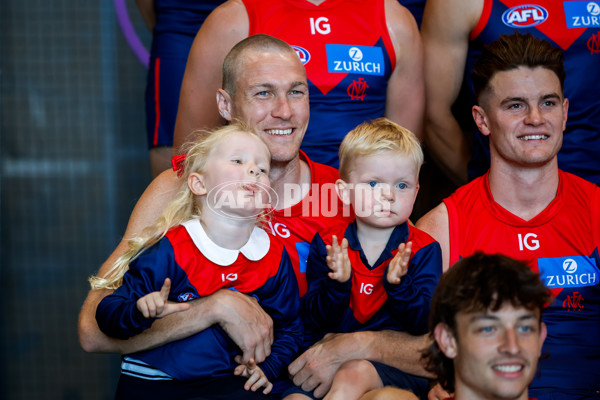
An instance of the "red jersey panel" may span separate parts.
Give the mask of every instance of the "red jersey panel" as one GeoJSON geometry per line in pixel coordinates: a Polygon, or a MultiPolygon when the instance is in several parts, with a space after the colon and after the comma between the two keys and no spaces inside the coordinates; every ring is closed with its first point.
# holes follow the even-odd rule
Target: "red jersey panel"
{"type": "Polygon", "coordinates": [[[540,213],[528,222],[510,213],[495,202],[489,188],[488,174],[483,176],[460,188],[443,202],[448,208],[450,243],[450,266],[460,258],[469,256],[478,251],[489,253],[501,253],[525,262],[535,271],[539,272],[543,281],[557,298],[544,310],[543,319],[548,329],[548,336],[545,341],[539,366],[539,371],[530,387],[538,392],[530,392],[540,399],[551,398],[551,392],[566,390],[567,394],[559,398],[569,398],[575,394],[581,394],[583,398],[596,392],[600,387],[600,276],[598,248],[600,244],[600,188],[574,175],[559,171],[560,181],[556,198],[540,213]]]}
{"type": "Polygon", "coordinates": [[[342,204],[337,195],[334,185],[339,176],[336,169],[325,165],[312,162],[303,152],[299,152],[302,159],[307,162],[311,173],[311,185],[309,193],[303,198],[301,202],[291,207],[273,212],[265,230],[272,235],[279,238],[283,241],[291,259],[298,282],[300,297],[306,293],[307,287],[305,273],[310,244],[315,234],[329,226],[343,222],[349,222],[354,219],[352,212],[342,204]]]}

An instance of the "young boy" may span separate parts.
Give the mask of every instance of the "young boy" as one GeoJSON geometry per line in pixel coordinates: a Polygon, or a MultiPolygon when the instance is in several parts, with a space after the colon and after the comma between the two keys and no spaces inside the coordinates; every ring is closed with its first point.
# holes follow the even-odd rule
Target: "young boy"
{"type": "MultiPolygon", "coordinates": [[[[438,243],[427,234],[415,228],[408,222],[419,187],[418,178],[424,155],[418,141],[410,131],[384,118],[360,124],[346,136],[339,149],[340,167],[340,178],[336,183],[337,192],[344,204],[352,206],[357,217],[353,223],[335,226],[316,234],[311,244],[307,268],[308,292],[303,298],[303,310],[305,322],[305,342],[319,340],[322,335],[333,332],[349,332],[365,330],[401,330],[416,335],[426,333],[431,298],[442,271],[441,249],[438,243]]],[[[356,399],[370,390],[389,385],[409,390],[417,395],[426,397],[428,388],[427,379],[406,374],[395,368],[380,363],[363,360],[353,360],[341,366],[334,378],[331,389],[325,399],[356,399]]],[[[289,396],[287,400],[306,398],[289,396]]]]}

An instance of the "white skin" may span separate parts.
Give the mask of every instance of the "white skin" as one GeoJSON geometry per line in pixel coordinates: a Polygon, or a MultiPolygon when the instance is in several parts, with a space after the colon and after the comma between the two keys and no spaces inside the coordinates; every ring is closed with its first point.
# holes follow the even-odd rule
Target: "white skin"
{"type": "MultiPolygon", "coordinates": [[[[263,63],[244,62],[242,73],[246,76],[236,79],[237,90],[234,97],[223,91],[217,93],[217,109],[221,117],[205,120],[216,126],[222,118],[229,121],[239,119],[251,126],[267,144],[273,156],[270,173],[272,188],[282,200],[286,183],[293,183],[302,187],[310,187],[311,178],[309,166],[298,156],[299,146],[308,124],[309,110],[307,83],[304,68],[294,52],[286,56],[272,52],[260,52],[256,59],[263,63]],[[267,90],[256,93],[262,100],[251,94],[253,85],[268,85],[267,90]],[[280,131],[292,127],[292,133],[280,131]]],[[[99,330],[94,316],[97,305],[110,290],[91,290],[81,310],[78,327],[80,342],[85,351],[131,353],[187,337],[218,323],[241,349],[246,364],[251,358],[260,363],[269,355],[273,339],[272,320],[258,305],[254,298],[229,290],[218,291],[211,296],[191,302],[190,310],[173,314],[156,321],[151,328],[126,341],[109,338],[99,330]]],[[[289,367],[294,383],[321,396],[328,391],[335,373],[343,362],[352,359],[371,359],[387,363],[409,373],[426,376],[426,372],[419,362],[419,350],[427,345],[425,337],[413,337],[403,332],[391,331],[372,332],[366,331],[346,334],[330,334],[298,357],[289,367]]],[[[168,202],[174,197],[180,183],[174,171],[166,171],[155,179],[141,197],[132,213],[124,238],[99,271],[99,276],[103,276],[118,257],[128,249],[127,239],[154,223],[168,202]]],[[[211,77],[206,85],[187,85],[187,90],[182,87],[179,112],[188,99],[203,95],[194,89],[201,88],[205,91],[221,79],[211,77]]],[[[299,193],[298,197],[276,204],[276,208],[286,208],[301,201],[307,193],[299,193]]],[[[204,103],[199,107],[192,107],[194,113],[210,112],[212,104],[204,103]]],[[[185,124],[180,124],[178,111],[177,129],[187,130],[185,124]]],[[[198,123],[191,128],[206,127],[206,123],[198,123]]],[[[190,54],[186,76],[193,62],[190,54]]],[[[232,24],[232,32],[243,25],[232,24]]],[[[197,73],[202,74],[203,68],[192,68],[197,73]]],[[[217,9],[227,10],[224,4],[217,9]]],[[[202,29],[209,25],[207,19],[202,29]]],[[[219,47],[227,48],[228,42],[219,47]]],[[[216,24],[223,20],[213,19],[216,24]]]]}
{"type": "MultiPolygon", "coordinates": [[[[342,201],[347,205],[351,205],[356,212],[356,219],[358,238],[369,263],[373,265],[378,259],[395,227],[407,221],[411,213],[419,189],[418,178],[418,167],[412,159],[391,150],[385,150],[369,156],[360,156],[353,160],[353,165],[349,172],[348,182],[340,179],[336,182],[336,188],[342,201]]],[[[330,269],[329,278],[345,283],[351,276],[351,266],[347,255],[348,241],[344,238],[339,246],[337,237],[333,236],[331,246],[327,246],[327,262],[330,269]]],[[[406,273],[413,243],[400,244],[398,252],[391,262],[386,279],[391,283],[398,284],[406,273]]]]}
{"type": "Polygon", "coordinates": [[[484,0],[427,0],[424,12],[421,30],[424,52],[424,70],[426,93],[426,109],[424,123],[424,137],[429,153],[438,165],[457,186],[467,182],[467,164],[471,156],[467,138],[471,136],[471,132],[463,132],[453,113],[452,107],[459,95],[463,78],[469,44],[469,35],[479,21],[484,5],[484,0]]]}
{"type": "MultiPolygon", "coordinates": [[[[265,144],[258,138],[243,132],[235,132],[222,139],[211,151],[204,170],[200,173],[194,172],[188,175],[188,187],[197,196],[196,201],[200,202],[202,211],[200,220],[207,234],[213,242],[224,248],[239,249],[247,242],[256,224],[256,216],[267,207],[265,192],[270,186],[268,175],[270,166],[270,153],[265,144]],[[231,201],[220,201],[219,195],[223,195],[231,201]]],[[[167,302],[171,284],[170,278],[166,278],[161,290],[146,295],[137,300],[137,306],[146,318],[161,318],[175,312],[186,311],[190,305],[167,302]]],[[[249,378],[244,386],[246,390],[254,391],[264,386],[263,393],[268,394],[273,387],[253,358],[245,362],[239,354],[235,359],[240,365],[234,369],[234,374],[249,378]]]]}
{"type": "Polygon", "coordinates": [[[445,324],[438,324],[434,330],[435,339],[443,353],[449,358],[454,360],[455,376],[455,400],[474,400],[479,399],[492,400],[507,399],[528,400],[528,386],[533,379],[537,368],[537,364],[546,335],[546,325],[540,322],[540,311],[514,307],[509,302],[496,311],[489,310],[480,312],[461,312],[456,315],[456,337],[445,324]]]}
{"type": "MultiPolygon", "coordinates": [[[[309,115],[308,87],[304,68],[294,52],[285,54],[253,50],[246,53],[250,61],[244,61],[244,54],[239,62],[245,65],[236,82],[237,90],[233,100],[225,91],[217,93],[219,112],[228,120],[240,119],[250,126],[265,141],[277,160],[273,162],[269,173],[274,191],[283,199],[285,183],[309,184],[311,179],[308,165],[299,158],[298,148],[307,127],[309,115]],[[292,128],[292,132],[277,136],[281,129],[292,128]],[[252,90],[257,86],[268,88],[257,93],[252,90]],[[256,63],[257,58],[264,62],[256,63]]],[[[104,296],[111,294],[110,290],[91,290],[80,313],[79,324],[80,343],[86,351],[131,353],[183,338],[203,330],[214,324],[219,324],[241,349],[245,364],[252,358],[259,364],[270,354],[270,347],[273,341],[272,320],[258,305],[254,298],[229,290],[223,290],[205,298],[191,302],[191,310],[170,315],[155,322],[151,328],[126,341],[109,338],[100,331],[95,320],[95,309],[104,296]]],[[[127,239],[143,231],[145,227],[154,223],[169,201],[173,199],[180,185],[180,178],[172,171],[166,171],[150,185],[136,205],[129,222],[124,238],[99,271],[99,276],[103,276],[119,256],[128,249],[127,239]]],[[[272,206],[285,207],[284,203],[272,206]]]]}
{"type": "MultiPolygon", "coordinates": [[[[516,69],[496,73],[490,81],[488,87],[480,97],[480,106],[473,106],[473,116],[480,132],[490,137],[491,165],[489,179],[491,192],[495,202],[511,213],[525,220],[530,220],[544,210],[556,196],[559,181],[557,155],[562,143],[563,132],[566,126],[568,107],[568,99],[564,98],[558,77],[549,69],[520,67],[516,69]]],[[[450,262],[450,242],[447,210],[443,202],[420,219],[415,226],[433,236],[441,244],[444,272],[448,269],[450,262]]]]}
{"type": "MultiPolygon", "coordinates": [[[[347,181],[340,179],[335,183],[340,197],[345,204],[350,205],[357,211],[356,221],[358,237],[366,257],[371,265],[377,261],[386,245],[393,230],[397,226],[408,221],[419,188],[418,179],[419,166],[410,158],[391,150],[383,150],[369,156],[360,156],[355,158],[349,172],[347,181]]],[[[365,393],[382,387],[383,383],[371,363],[361,360],[352,360],[344,363],[337,372],[325,400],[345,400],[358,399],[365,393]]],[[[327,264],[331,270],[329,277],[340,282],[345,282],[350,279],[352,270],[348,255],[348,241],[344,237],[340,245],[336,236],[332,236],[332,246],[327,246],[327,264]]],[[[391,284],[399,284],[407,271],[412,248],[412,242],[399,244],[398,252],[391,261],[386,278],[391,284]]]]}
{"type": "MultiPolygon", "coordinates": [[[[515,69],[496,73],[489,82],[488,87],[480,97],[480,106],[473,106],[473,116],[479,130],[490,138],[491,165],[489,179],[491,192],[495,202],[513,214],[525,220],[530,220],[540,213],[555,198],[558,186],[558,173],[557,154],[561,146],[566,123],[569,103],[563,94],[558,77],[550,70],[540,67],[534,68],[520,67],[515,69]]],[[[415,226],[428,233],[439,242],[442,250],[443,270],[448,270],[450,263],[450,243],[448,211],[443,202],[420,219],[415,226]]],[[[438,385],[428,397],[432,400],[442,399],[449,396],[438,385]]]]}

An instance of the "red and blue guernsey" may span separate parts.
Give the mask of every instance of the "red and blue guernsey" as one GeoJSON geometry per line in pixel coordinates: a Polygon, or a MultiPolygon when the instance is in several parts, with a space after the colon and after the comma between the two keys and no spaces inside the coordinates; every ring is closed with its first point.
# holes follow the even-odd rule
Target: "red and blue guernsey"
{"type": "Polygon", "coordinates": [[[487,174],[460,188],[444,201],[448,210],[450,235],[450,266],[460,258],[469,256],[478,251],[489,253],[502,253],[527,263],[534,271],[538,271],[547,287],[551,289],[556,298],[544,311],[543,319],[548,329],[537,374],[530,387],[530,395],[542,399],[597,398],[600,387],[600,268],[599,246],[600,242],[600,187],[571,174],[559,171],[560,181],[556,198],[540,213],[528,222],[510,213],[495,202],[490,191],[487,174]]]}
{"type": "Polygon", "coordinates": [[[365,256],[358,238],[356,222],[348,224],[338,225],[316,234],[311,244],[307,272],[308,292],[303,298],[303,318],[305,322],[305,345],[309,345],[320,339],[322,335],[331,332],[378,331],[388,329],[405,331],[414,335],[425,334],[428,330],[428,317],[432,295],[442,273],[441,246],[428,234],[406,223],[396,226],[379,258],[372,267],[365,256]],[[340,240],[344,237],[349,241],[348,254],[352,268],[352,277],[347,282],[341,283],[328,277],[330,271],[326,261],[326,245],[331,245],[334,234],[340,240]],[[386,278],[388,266],[393,257],[397,254],[399,244],[412,241],[413,245],[407,273],[398,285],[390,284],[386,278]]]}
{"type": "Polygon", "coordinates": [[[268,34],[285,41],[295,49],[306,68],[310,94],[310,122],[301,147],[314,161],[338,167],[338,148],[345,134],[362,122],[384,116],[388,80],[395,66],[396,57],[387,27],[383,0],[326,0],[317,6],[306,0],[243,0],[249,17],[249,34],[268,34]]]}
{"type": "MultiPolygon", "coordinates": [[[[335,189],[335,182],[339,177],[338,170],[329,166],[313,162],[300,150],[300,158],[309,165],[311,177],[311,186],[302,201],[290,207],[274,211],[270,216],[270,220],[266,229],[269,233],[283,241],[292,261],[298,284],[300,296],[306,294],[306,268],[310,244],[316,233],[325,229],[329,226],[343,222],[347,223],[355,218],[350,209],[344,207],[339,198],[335,189]]],[[[288,192],[299,190],[297,186],[291,184],[288,192]]]]}
{"type": "MultiPolygon", "coordinates": [[[[155,245],[140,255],[131,265],[123,280],[123,285],[112,294],[104,298],[97,308],[96,317],[101,330],[111,337],[125,338],[135,335],[150,327],[154,319],[145,319],[136,306],[137,299],[151,292],[160,290],[165,278],[170,277],[172,284],[169,300],[181,302],[210,295],[220,289],[228,288],[255,296],[262,308],[273,318],[275,339],[271,349],[271,354],[260,366],[271,382],[286,373],[287,366],[297,354],[303,335],[297,285],[288,255],[281,243],[272,240],[264,230],[255,228],[246,244],[239,250],[222,249],[208,238],[198,219],[193,219],[171,230],[155,245]]],[[[157,348],[130,355],[125,359],[121,372],[145,379],[176,379],[182,381],[200,378],[231,375],[237,365],[232,358],[241,351],[224,331],[216,324],[201,332],[181,340],[169,343],[157,348]]]]}
{"type": "MultiPolygon", "coordinates": [[[[597,158],[600,151],[600,51],[600,2],[571,0],[485,0],[483,12],[478,24],[471,33],[465,80],[472,87],[470,79],[473,64],[481,52],[482,46],[499,38],[500,34],[510,34],[516,31],[528,33],[549,41],[564,51],[566,76],[565,87],[565,96],[570,100],[567,124],[562,147],[558,155],[559,168],[577,175],[600,185],[600,163],[597,158]]],[[[469,171],[471,176],[483,175],[489,167],[489,145],[486,137],[477,132],[469,171]]]]}

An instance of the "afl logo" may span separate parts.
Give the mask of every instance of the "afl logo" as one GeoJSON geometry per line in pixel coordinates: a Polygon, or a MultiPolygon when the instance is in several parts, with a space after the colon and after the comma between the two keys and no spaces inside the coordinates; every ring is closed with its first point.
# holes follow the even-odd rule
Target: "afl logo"
{"type": "Polygon", "coordinates": [[[570,274],[571,274],[577,271],[577,265],[576,261],[570,258],[565,260],[564,259],[563,266],[564,271],[570,274]]]}
{"type": "Polygon", "coordinates": [[[290,46],[293,48],[300,59],[303,65],[306,65],[310,60],[310,53],[305,49],[298,46],[290,46]]]}
{"type": "Polygon", "coordinates": [[[541,6],[528,4],[529,5],[522,5],[511,8],[504,12],[502,16],[502,20],[505,25],[516,28],[526,28],[535,26],[543,22],[548,18],[548,11],[541,6]]]}

